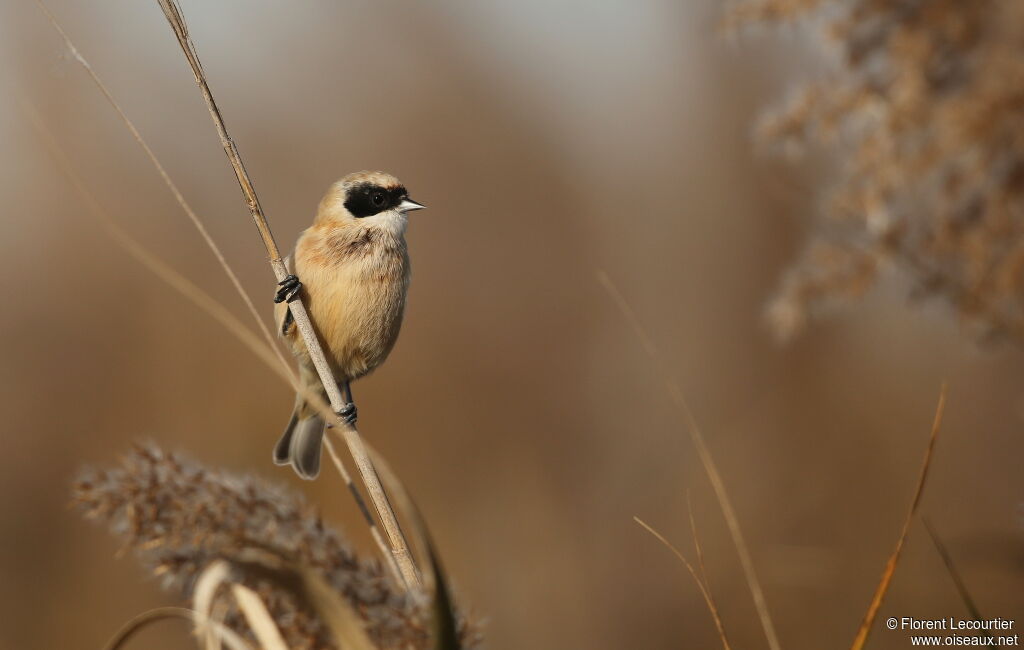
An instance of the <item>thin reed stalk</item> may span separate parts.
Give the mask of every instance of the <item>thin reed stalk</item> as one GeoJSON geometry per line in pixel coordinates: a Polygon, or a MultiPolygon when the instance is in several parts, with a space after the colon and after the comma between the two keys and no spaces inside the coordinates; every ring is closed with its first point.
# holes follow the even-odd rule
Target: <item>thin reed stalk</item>
{"type": "MultiPolygon", "coordinates": [[[[237,148],[227,130],[225,122],[212,94],[182,13],[175,0],[158,0],[187,60],[206,103],[224,150],[234,171],[244,198],[268,253],[273,271],[278,281],[282,281],[289,274],[237,148]]],[[[403,532],[359,434],[353,425],[335,417],[334,424],[348,447],[387,535],[394,556],[409,589],[420,589],[421,580],[403,532]]],[[[337,413],[344,408],[345,403],[300,296],[289,305],[294,320],[320,378],[333,410],[337,413]]]]}

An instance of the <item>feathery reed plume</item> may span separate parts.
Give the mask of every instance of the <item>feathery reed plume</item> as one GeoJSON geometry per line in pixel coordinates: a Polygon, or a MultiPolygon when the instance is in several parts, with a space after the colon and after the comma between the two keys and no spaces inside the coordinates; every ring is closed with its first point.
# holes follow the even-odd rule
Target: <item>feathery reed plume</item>
{"type": "MultiPolygon", "coordinates": [[[[336,648],[331,626],[312,601],[318,584],[349,604],[376,648],[432,648],[430,607],[414,596],[397,590],[379,561],[360,560],[337,532],[325,527],[315,510],[294,495],[256,479],[211,470],[153,446],[138,446],[114,469],[88,468],[74,485],[74,503],[90,517],[105,522],[163,582],[163,586],[191,597],[199,575],[214,562],[223,561],[231,566],[233,579],[261,599],[289,648],[336,648]],[[312,586],[300,589],[294,585],[304,582],[312,586]],[[303,572],[314,577],[303,582],[303,572]]],[[[221,590],[214,597],[225,611],[223,623],[249,641],[256,640],[231,590],[221,590]]],[[[480,642],[474,626],[460,618],[458,633],[461,647],[472,648],[480,642]]]]}
{"type": "Polygon", "coordinates": [[[824,203],[824,218],[805,255],[789,270],[767,312],[774,331],[783,338],[796,334],[821,308],[863,295],[888,266],[903,269],[916,286],[913,296],[941,295],[979,336],[1024,338],[1024,63],[1024,5],[1016,0],[891,0],[744,0],[727,16],[731,26],[786,20],[799,21],[821,29],[833,69],[799,89],[788,103],[761,121],[760,137],[796,152],[811,144],[834,150],[842,167],[824,203]]]}

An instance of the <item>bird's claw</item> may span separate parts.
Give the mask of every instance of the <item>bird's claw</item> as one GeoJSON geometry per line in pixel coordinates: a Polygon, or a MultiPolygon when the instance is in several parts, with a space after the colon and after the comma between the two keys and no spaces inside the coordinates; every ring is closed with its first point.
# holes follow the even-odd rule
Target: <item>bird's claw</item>
{"type": "Polygon", "coordinates": [[[278,303],[285,302],[289,303],[295,300],[302,288],[302,284],[295,274],[289,274],[285,279],[278,283],[280,287],[277,291],[274,299],[274,303],[278,303]]]}
{"type": "Polygon", "coordinates": [[[355,403],[349,402],[336,412],[337,416],[350,425],[355,425],[358,417],[358,413],[355,403]]]}

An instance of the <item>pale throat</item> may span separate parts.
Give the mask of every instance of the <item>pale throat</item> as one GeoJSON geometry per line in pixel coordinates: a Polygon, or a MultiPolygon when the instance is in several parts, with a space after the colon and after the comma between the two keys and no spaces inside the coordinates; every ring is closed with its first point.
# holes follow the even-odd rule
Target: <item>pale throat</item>
{"type": "Polygon", "coordinates": [[[389,210],[373,216],[362,218],[362,225],[366,228],[374,230],[397,241],[402,239],[405,233],[408,221],[407,216],[403,213],[393,210],[389,210]]]}

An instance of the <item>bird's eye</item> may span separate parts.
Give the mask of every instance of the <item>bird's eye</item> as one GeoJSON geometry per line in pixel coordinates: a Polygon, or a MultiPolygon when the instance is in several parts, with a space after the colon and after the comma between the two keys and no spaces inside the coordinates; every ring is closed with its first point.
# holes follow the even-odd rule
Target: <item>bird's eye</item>
{"type": "Polygon", "coordinates": [[[382,206],[385,201],[385,197],[383,193],[379,192],[374,192],[371,198],[372,201],[375,206],[382,206]]]}

